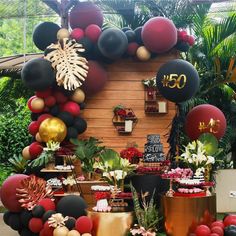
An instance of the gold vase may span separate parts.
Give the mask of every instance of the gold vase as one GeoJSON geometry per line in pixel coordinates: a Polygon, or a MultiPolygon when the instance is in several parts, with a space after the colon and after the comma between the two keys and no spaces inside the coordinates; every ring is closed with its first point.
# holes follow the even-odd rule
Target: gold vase
{"type": "Polygon", "coordinates": [[[204,176],[204,180],[205,182],[209,182],[211,178],[211,171],[212,167],[210,164],[206,166],[205,169],[204,176]]]}

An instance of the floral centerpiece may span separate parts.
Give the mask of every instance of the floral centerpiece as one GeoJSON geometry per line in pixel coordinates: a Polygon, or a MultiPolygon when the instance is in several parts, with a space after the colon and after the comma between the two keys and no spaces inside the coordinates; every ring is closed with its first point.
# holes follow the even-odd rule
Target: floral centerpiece
{"type": "Polygon", "coordinates": [[[138,150],[135,146],[135,143],[133,146],[127,147],[127,148],[122,150],[120,153],[121,158],[127,159],[131,164],[138,164],[140,159],[141,158],[143,157],[143,153],[138,150]]]}
{"type": "Polygon", "coordinates": [[[195,176],[198,177],[202,175],[204,175],[207,179],[205,180],[209,181],[210,177],[210,171],[213,163],[214,165],[215,161],[215,158],[212,156],[207,154],[206,147],[199,139],[188,144],[185,148],[185,152],[181,154],[181,160],[189,165],[189,167],[193,169],[195,172],[195,176]]]}

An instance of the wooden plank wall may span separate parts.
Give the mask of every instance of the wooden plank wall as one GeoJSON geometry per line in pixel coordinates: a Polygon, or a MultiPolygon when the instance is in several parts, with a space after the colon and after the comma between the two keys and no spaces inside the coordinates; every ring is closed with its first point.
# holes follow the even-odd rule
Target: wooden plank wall
{"type": "Polygon", "coordinates": [[[166,54],[145,62],[141,62],[130,59],[123,59],[110,65],[106,65],[106,69],[108,73],[109,79],[103,90],[92,97],[86,98],[86,107],[83,111],[82,116],[86,119],[88,126],[87,130],[80,138],[87,138],[91,136],[96,137],[102,140],[104,145],[119,151],[126,147],[128,142],[136,142],[140,150],[143,151],[144,146],[147,134],[160,134],[165,153],[168,151],[168,146],[165,135],[168,133],[168,128],[176,111],[173,103],[168,102],[168,114],[148,115],[144,113],[144,87],[141,81],[155,76],[158,69],[162,64],[172,59],[177,58],[177,54],[173,51],[172,53],[166,54]],[[112,123],[113,113],[113,107],[119,104],[122,104],[128,108],[132,108],[138,119],[138,122],[131,135],[119,135],[112,123]]]}

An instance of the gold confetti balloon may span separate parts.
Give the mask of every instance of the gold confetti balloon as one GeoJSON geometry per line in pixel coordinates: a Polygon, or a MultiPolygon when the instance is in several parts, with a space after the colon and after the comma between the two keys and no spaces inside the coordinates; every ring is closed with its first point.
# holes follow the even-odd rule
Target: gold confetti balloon
{"type": "Polygon", "coordinates": [[[55,229],[54,228],[53,235],[54,236],[67,236],[68,232],[69,232],[68,227],[67,229],[64,225],[63,227],[59,227],[55,229]]]}
{"type": "Polygon", "coordinates": [[[31,156],[29,152],[29,146],[26,146],[22,151],[22,157],[26,160],[30,160],[31,156]]]}
{"type": "Polygon", "coordinates": [[[71,97],[72,101],[77,102],[75,103],[80,103],[84,102],[85,98],[85,94],[84,93],[81,89],[77,88],[74,92],[72,96],[71,97]]]}
{"type": "Polygon", "coordinates": [[[54,117],[46,119],[42,122],[39,128],[39,134],[43,142],[53,141],[57,142],[61,142],[65,139],[67,132],[67,128],[63,121],[61,119],[54,117]]]}

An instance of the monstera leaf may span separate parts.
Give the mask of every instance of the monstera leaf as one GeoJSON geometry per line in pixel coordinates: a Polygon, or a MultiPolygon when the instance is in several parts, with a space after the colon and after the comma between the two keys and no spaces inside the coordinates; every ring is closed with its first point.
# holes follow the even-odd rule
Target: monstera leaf
{"type": "Polygon", "coordinates": [[[52,44],[48,47],[47,47],[45,59],[49,60],[52,64],[52,66],[56,71],[56,79],[59,86],[63,85],[66,90],[74,90],[82,85],[82,81],[84,81],[87,76],[88,70],[87,62],[86,58],[80,56],[79,53],[84,51],[84,50],[81,44],[76,43],[76,41],[65,38],[61,40],[56,44],[52,44]]]}

